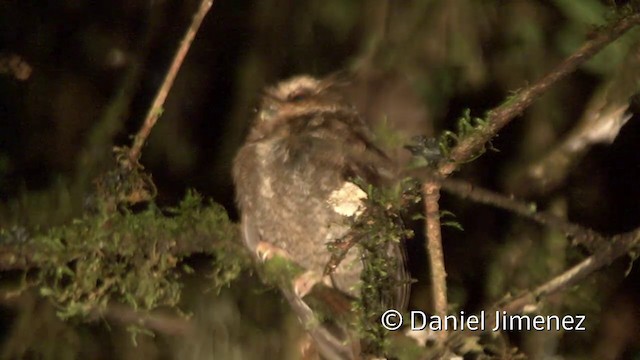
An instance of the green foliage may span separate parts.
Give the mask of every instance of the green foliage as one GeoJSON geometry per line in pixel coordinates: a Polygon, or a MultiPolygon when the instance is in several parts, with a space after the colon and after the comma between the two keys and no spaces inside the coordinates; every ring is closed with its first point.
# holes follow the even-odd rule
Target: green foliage
{"type": "MultiPolygon", "coordinates": [[[[448,130],[443,131],[439,140],[439,146],[442,154],[446,157],[450,156],[451,149],[463,140],[481,130],[486,126],[488,120],[477,117],[472,117],[469,109],[466,109],[463,113],[462,117],[459,118],[457,122],[457,130],[455,133],[448,130]]],[[[470,160],[469,162],[474,160],[483,154],[485,150],[485,148],[470,160]]],[[[488,146],[491,146],[490,142],[488,146]]]]}
{"type": "Polygon", "coordinates": [[[455,220],[445,220],[445,218],[456,218],[455,214],[449,211],[445,210],[441,210],[440,212],[441,226],[444,226],[451,227],[460,231],[464,231],[464,229],[460,223],[461,222],[459,222],[455,220]]]}
{"type": "MultiPolygon", "coordinates": [[[[34,285],[38,286],[41,295],[49,298],[56,307],[60,318],[76,318],[98,313],[111,301],[126,303],[135,309],[148,310],[161,306],[176,306],[180,298],[181,288],[179,265],[184,256],[192,252],[204,252],[214,255],[220,264],[215,281],[219,284],[233,280],[246,265],[245,256],[231,256],[240,252],[234,241],[236,232],[222,207],[216,204],[203,205],[201,196],[194,192],[189,192],[179,206],[168,210],[166,215],[153,204],[139,214],[115,212],[77,219],[70,225],[52,228],[47,233],[24,240],[14,246],[29,256],[29,261],[39,266],[34,285]]],[[[0,234],[3,238],[9,238],[9,232],[3,230],[0,234]]]]}
{"type": "Polygon", "coordinates": [[[585,0],[578,2],[567,0],[554,0],[553,2],[564,15],[571,19],[573,23],[581,23],[603,25],[605,21],[604,16],[606,12],[606,8],[600,1],[594,0],[585,0]]]}
{"type": "Polygon", "coordinates": [[[360,334],[368,353],[381,354],[385,352],[390,342],[386,339],[389,332],[379,322],[380,315],[393,303],[394,295],[398,290],[399,282],[397,253],[393,251],[394,243],[398,244],[404,239],[413,237],[413,232],[403,227],[400,201],[405,193],[410,193],[413,188],[409,186],[407,191],[400,190],[407,187],[400,187],[389,190],[380,189],[357,180],[357,184],[367,192],[368,198],[366,206],[367,210],[353,225],[357,240],[362,253],[364,266],[362,276],[361,297],[354,302],[354,310],[357,315],[355,326],[360,334]]]}
{"type": "Polygon", "coordinates": [[[131,339],[134,346],[138,346],[137,336],[140,334],[152,337],[155,337],[155,335],[152,331],[137,325],[134,324],[127,326],[127,330],[131,335],[131,339]]]}
{"type": "MultiPolygon", "coordinates": [[[[438,139],[428,138],[421,136],[413,137],[413,144],[404,146],[413,154],[414,158],[410,167],[434,167],[441,161],[447,159],[450,155],[453,148],[462,141],[471,136],[484,129],[487,124],[487,119],[476,117],[472,117],[469,109],[466,109],[458,120],[456,126],[456,132],[447,130],[443,131],[438,139]]],[[[483,147],[483,149],[470,159],[469,162],[473,161],[484,153],[487,149],[483,147]]],[[[497,151],[488,141],[489,149],[497,151]]]]}
{"type": "Polygon", "coordinates": [[[263,276],[267,283],[272,284],[276,284],[284,288],[289,288],[291,291],[292,280],[304,273],[304,269],[291,261],[280,256],[275,256],[264,263],[262,269],[263,276]]]}
{"type": "MultiPolygon", "coordinates": [[[[382,354],[388,351],[387,347],[392,343],[386,338],[389,333],[379,322],[380,315],[392,304],[401,283],[398,277],[398,254],[393,247],[404,239],[413,237],[413,232],[403,226],[401,211],[420,200],[418,183],[408,178],[392,187],[375,187],[358,178],[352,180],[367,193],[366,213],[352,220],[350,235],[327,245],[332,256],[325,273],[329,273],[338,266],[348,251],[353,251],[356,245],[361,252],[364,266],[361,278],[360,297],[352,302],[352,312],[347,314],[338,314],[325,303],[318,301],[319,289],[315,287],[304,300],[313,310],[318,322],[348,321],[358,334],[364,345],[364,351],[369,354],[382,354]]],[[[275,256],[266,261],[260,270],[265,281],[270,284],[276,284],[281,287],[290,288],[293,280],[305,270],[292,262],[279,256],[275,256]]],[[[332,289],[323,289],[330,292],[332,289]]]]}
{"type": "Polygon", "coordinates": [[[428,350],[424,347],[419,346],[415,340],[408,337],[399,337],[389,344],[388,349],[388,354],[393,355],[393,358],[410,360],[416,359],[435,358],[434,356],[437,354],[435,349],[432,351],[428,350]],[[430,357],[425,356],[425,355],[435,355],[430,357]],[[435,353],[436,354],[431,354],[431,352],[435,353]]]}

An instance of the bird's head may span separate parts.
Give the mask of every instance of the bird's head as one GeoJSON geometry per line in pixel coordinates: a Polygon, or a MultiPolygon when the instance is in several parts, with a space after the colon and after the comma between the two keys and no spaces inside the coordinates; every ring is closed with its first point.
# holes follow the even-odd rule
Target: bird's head
{"type": "Polygon", "coordinates": [[[349,107],[336,89],[337,83],[334,78],[318,79],[305,75],[290,78],[266,89],[262,98],[261,106],[258,110],[256,122],[250,136],[250,140],[259,140],[269,135],[289,122],[302,116],[317,112],[336,111],[349,107]]]}

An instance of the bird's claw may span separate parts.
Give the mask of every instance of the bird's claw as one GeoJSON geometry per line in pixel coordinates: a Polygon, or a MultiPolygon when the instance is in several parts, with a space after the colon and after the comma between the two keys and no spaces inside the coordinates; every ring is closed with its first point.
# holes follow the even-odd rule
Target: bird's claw
{"type": "Polygon", "coordinates": [[[330,286],[330,276],[324,276],[320,273],[313,271],[307,271],[300,275],[293,280],[293,288],[294,292],[299,298],[303,298],[310,293],[314,286],[319,283],[323,283],[326,285],[330,286]]]}
{"type": "MultiPolygon", "coordinates": [[[[323,282],[326,286],[331,286],[331,280],[330,276],[314,271],[309,270],[293,279],[293,289],[296,296],[301,299],[308,295],[316,284],[323,282]]],[[[265,262],[276,257],[281,257],[285,259],[292,259],[287,252],[269,243],[260,240],[255,248],[256,254],[261,261],[265,262]]]]}
{"type": "Polygon", "coordinates": [[[289,259],[290,257],[285,251],[273,245],[263,241],[259,241],[256,247],[255,251],[259,259],[263,262],[265,262],[277,256],[289,259]]]}

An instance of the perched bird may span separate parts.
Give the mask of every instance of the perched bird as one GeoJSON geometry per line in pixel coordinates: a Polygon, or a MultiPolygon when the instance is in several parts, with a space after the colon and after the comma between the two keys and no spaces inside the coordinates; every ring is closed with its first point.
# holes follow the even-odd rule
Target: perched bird
{"type": "MultiPolygon", "coordinates": [[[[326,359],[349,359],[358,357],[358,345],[348,334],[343,325],[318,323],[312,310],[304,300],[315,284],[321,283],[350,299],[359,297],[364,258],[358,246],[352,246],[329,272],[326,267],[334,258],[328,246],[351,236],[353,223],[367,210],[367,193],[353,181],[358,179],[375,186],[393,185],[395,171],[391,162],[384,153],[373,144],[370,131],[355,109],[342,98],[334,79],[317,79],[307,76],[297,76],[266,89],[254,123],[246,140],[234,160],[233,171],[237,202],[241,213],[244,243],[261,261],[276,254],[284,256],[305,270],[304,274],[294,279],[291,287],[281,289],[294,311],[309,331],[320,354],[326,359]]],[[[408,294],[408,280],[403,253],[398,243],[390,241],[382,251],[388,252],[392,258],[397,289],[384,306],[400,309],[406,306],[408,294]]]]}

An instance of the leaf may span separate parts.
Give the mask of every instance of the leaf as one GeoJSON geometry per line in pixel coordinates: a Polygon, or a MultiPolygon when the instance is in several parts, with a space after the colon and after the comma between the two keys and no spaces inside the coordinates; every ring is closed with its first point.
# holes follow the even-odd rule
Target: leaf
{"type": "Polygon", "coordinates": [[[462,226],[459,222],[453,221],[445,221],[447,222],[442,222],[441,226],[446,226],[451,227],[457,229],[461,231],[465,231],[464,230],[462,226]]]}

